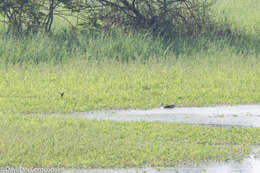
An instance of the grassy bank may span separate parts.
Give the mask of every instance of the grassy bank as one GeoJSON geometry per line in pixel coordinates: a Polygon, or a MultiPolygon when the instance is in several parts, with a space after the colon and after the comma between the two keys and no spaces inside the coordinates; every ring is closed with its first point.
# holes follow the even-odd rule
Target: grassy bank
{"type": "Polygon", "coordinates": [[[30,66],[23,67],[17,66],[10,68],[0,70],[0,111],[3,112],[65,112],[82,111],[109,108],[145,108],[158,107],[161,102],[170,104],[173,103],[179,106],[226,104],[237,104],[260,103],[260,63],[257,58],[248,56],[246,59],[235,57],[231,55],[228,60],[222,57],[206,57],[189,60],[178,61],[174,59],[166,62],[145,64],[135,63],[122,64],[122,63],[109,62],[97,63],[97,64],[80,61],[64,65],[52,66],[48,65],[30,66]],[[65,92],[62,98],[59,92],[65,92]]]}
{"type": "Polygon", "coordinates": [[[117,122],[84,120],[69,118],[41,117],[36,115],[30,116],[12,115],[0,114],[0,129],[1,133],[0,138],[0,166],[32,166],[47,167],[51,166],[102,167],[128,167],[151,166],[173,166],[177,164],[192,164],[208,160],[221,160],[238,159],[247,154],[250,148],[249,144],[259,144],[260,140],[260,129],[252,129],[244,128],[240,129],[234,128],[223,129],[217,128],[165,123],[127,122],[117,122]]]}

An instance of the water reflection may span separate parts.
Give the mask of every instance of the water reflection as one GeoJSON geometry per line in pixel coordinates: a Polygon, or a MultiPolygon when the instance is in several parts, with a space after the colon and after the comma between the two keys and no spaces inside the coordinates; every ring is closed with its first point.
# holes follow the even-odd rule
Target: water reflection
{"type": "Polygon", "coordinates": [[[75,170],[65,170],[64,173],[260,173],[260,159],[255,158],[252,154],[249,158],[242,161],[238,162],[218,163],[213,163],[196,167],[186,167],[166,168],[155,168],[127,169],[95,169],[75,170]]]}

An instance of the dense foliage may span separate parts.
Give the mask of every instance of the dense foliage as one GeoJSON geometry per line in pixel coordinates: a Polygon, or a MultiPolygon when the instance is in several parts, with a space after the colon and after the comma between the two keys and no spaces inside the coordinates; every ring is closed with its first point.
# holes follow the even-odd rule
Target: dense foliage
{"type": "Polygon", "coordinates": [[[47,32],[49,32],[53,23],[54,16],[58,16],[70,23],[68,16],[72,16],[77,17],[77,21],[78,26],[85,26],[104,27],[109,28],[115,25],[128,26],[142,28],[150,28],[155,29],[172,26],[174,28],[181,26],[183,32],[195,32],[203,30],[203,28],[208,20],[208,12],[211,2],[204,0],[3,0],[0,2],[1,22],[7,24],[7,31],[15,33],[28,32],[36,32],[42,29],[47,32]]]}

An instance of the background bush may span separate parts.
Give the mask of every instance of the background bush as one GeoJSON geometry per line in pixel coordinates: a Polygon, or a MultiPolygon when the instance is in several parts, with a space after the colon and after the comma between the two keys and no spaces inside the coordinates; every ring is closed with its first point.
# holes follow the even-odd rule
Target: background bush
{"type": "Polygon", "coordinates": [[[110,28],[116,25],[138,28],[150,29],[161,32],[165,32],[165,29],[175,29],[182,28],[177,31],[188,33],[201,32],[209,21],[209,8],[212,3],[210,0],[149,0],[69,0],[2,0],[0,3],[0,11],[2,15],[2,19],[1,22],[7,25],[7,32],[18,33],[31,32],[35,32],[42,30],[49,32],[53,23],[54,16],[57,16],[72,24],[75,16],[77,22],[74,27],[80,26],[87,27],[101,27],[110,28]]]}

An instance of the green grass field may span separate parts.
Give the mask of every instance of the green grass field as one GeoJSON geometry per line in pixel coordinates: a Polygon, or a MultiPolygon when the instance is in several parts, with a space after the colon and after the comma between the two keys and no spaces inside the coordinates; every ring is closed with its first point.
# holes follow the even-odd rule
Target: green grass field
{"type": "Polygon", "coordinates": [[[25,113],[38,112],[66,112],[83,111],[108,108],[144,108],[159,107],[160,102],[167,103],[174,103],[180,106],[198,106],[220,104],[238,104],[259,103],[260,99],[260,64],[257,58],[253,57],[247,57],[247,61],[236,57],[230,57],[228,63],[224,64],[226,60],[221,57],[212,59],[203,57],[205,58],[194,60],[193,65],[190,60],[178,61],[175,60],[161,63],[152,63],[145,65],[137,63],[131,63],[125,64],[110,62],[99,64],[90,64],[79,61],[78,62],[54,67],[47,65],[31,66],[26,68],[17,66],[4,70],[0,70],[0,111],[16,113],[19,112],[25,113]],[[59,92],[64,92],[64,97],[60,96],[59,92]]]}
{"type": "Polygon", "coordinates": [[[83,120],[52,117],[40,117],[40,113],[85,111],[100,109],[139,108],[149,108],[158,107],[160,102],[182,106],[203,106],[223,104],[247,104],[260,103],[260,23],[260,0],[241,1],[241,0],[219,1],[213,6],[213,18],[216,23],[214,27],[206,33],[191,36],[183,35],[172,35],[166,39],[159,37],[148,32],[131,32],[125,33],[119,29],[109,32],[99,31],[79,31],[61,30],[65,25],[60,20],[55,20],[57,29],[50,35],[40,35],[16,38],[5,34],[1,30],[0,41],[0,166],[61,166],[94,167],[127,167],[152,166],[171,166],[208,160],[227,160],[241,157],[248,153],[251,144],[259,144],[259,128],[233,128],[221,129],[217,128],[165,123],[127,122],[118,122],[83,120]],[[60,96],[59,92],[64,92],[64,97],[60,96]]]}

